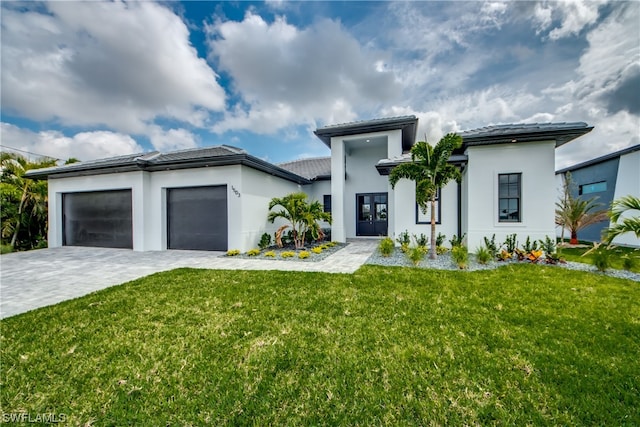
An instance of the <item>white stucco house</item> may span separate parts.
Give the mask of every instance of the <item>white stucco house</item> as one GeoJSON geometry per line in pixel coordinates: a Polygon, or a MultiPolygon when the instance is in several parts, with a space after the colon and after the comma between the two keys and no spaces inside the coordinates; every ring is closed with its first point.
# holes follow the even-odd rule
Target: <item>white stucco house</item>
{"type": "MultiPolygon", "coordinates": [[[[167,153],[151,152],[31,171],[28,177],[49,180],[49,247],[66,245],[120,247],[141,251],[176,249],[224,250],[233,249],[247,250],[256,246],[262,233],[275,231],[278,225],[267,223],[268,204],[271,198],[297,191],[307,192],[311,199],[320,200],[333,215],[332,240],[342,242],[349,238],[390,235],[396,236],[405,230],[413,234],[430,233],[429,217],[417,209],[413,182],[402,180],[392,190],[387,175],[395,165],[410,160],[409,151],[416,139],[418,120],[414,115],[327,126],[316,130],[315,135],[331,149],[331,157],[300,160],[277,165],[263,161],[240,149],[226,145],[167,153]]],[[[491,126],[461,133],[464,145],[451,156],[450,161],[462,170],[462,183],[452,182],[442,189],[437,204],[438,231],[448,236],[466,234],[468,246],[473,250],[495,232],[497,241],[515,232],[521,240],[555,235],[554,206],[557,197],[554,166],[555,148],[592,131],[586,123],[558,123],[491,126]]]]}

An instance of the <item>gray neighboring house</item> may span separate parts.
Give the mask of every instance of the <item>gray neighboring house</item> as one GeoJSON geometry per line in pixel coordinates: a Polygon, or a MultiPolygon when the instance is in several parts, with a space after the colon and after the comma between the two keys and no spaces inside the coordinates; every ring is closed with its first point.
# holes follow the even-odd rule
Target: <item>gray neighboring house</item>
{"type": "MultiPolygon", "coordinates": [[[[566,173],[570,173],[575,186],[572,196],[587,199],[596,197],[598,203],[603,204],[602,208],[609,208],[613,201],[627,195],[633,195],[640,198],[640,143],[625,149],[556,171],[557,186],[561,192],[566,173]]],[[[578,239],[595,242],[600,241],[603,230],[609,227],[609,221],[607,220],[587,227],[578,233],[578,239]]],[[[629,232],[613,241],[613,243],[632,246],[640,246],[638,239],[629,232]]],[[[563,230],[558,229],[558,237],[563,230]]]]}

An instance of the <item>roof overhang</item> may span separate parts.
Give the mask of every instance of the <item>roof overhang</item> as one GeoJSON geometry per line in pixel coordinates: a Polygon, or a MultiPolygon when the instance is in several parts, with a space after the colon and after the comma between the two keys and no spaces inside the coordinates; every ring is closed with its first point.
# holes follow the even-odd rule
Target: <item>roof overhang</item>
{"type": "Polygon", "coordinates": [[[581,121],[575,123],[568,123],[540,125],[527,125],[497,126],[462,132],[461,135],[463,139],[463,149],[467,147],[486,145],[519,143],[520,142],[549,141],[555,141],[556,148],[561,146],[591,131],[594,128],[581,121]]]}
{"type": "MultiPolygon", "coordinates": [[[[411,162],[411,155],[408,153],[398,158],[392,159],[385,159],[381,160],[376,164],[376,168],[380,175],[389,175],[392,169],[400,164],[405,163],[411,162]]],[[[465,167],[468,161],[468,156],[461,154],[454,154],[449,157],[448,163],[452,164],[461,168],[461,169],[465,167]]]]}
{"type": "Polygon", "coordinates": [[[402,130],[402,143],[403,151],[409,150],[413,145],[416,139],[418,119],[414,116],[404,116],[392,118],[379,119],[328,126],[316,130],[313,133],[331,149],[331,137],[337,137],[348,136],[396,130],[402,130]]]}

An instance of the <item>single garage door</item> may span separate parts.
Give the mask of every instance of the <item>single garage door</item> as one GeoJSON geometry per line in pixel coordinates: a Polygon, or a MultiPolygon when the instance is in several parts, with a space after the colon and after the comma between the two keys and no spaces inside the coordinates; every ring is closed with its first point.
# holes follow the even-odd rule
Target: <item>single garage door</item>
{"type": "Polygon", "coordinates": [[[132,195],[131,190],[64,193],[62,198],[63,220],[63,245],[74,246],[109,247],[114,248],[133,248],[132,227],[132,195]]]}
{"type": "Polygon", "coordinates": [[[227,190],[226,186],[215,186],[180,188],[167,189],[167,203],[168,249],[227,251],[227,190]]]}

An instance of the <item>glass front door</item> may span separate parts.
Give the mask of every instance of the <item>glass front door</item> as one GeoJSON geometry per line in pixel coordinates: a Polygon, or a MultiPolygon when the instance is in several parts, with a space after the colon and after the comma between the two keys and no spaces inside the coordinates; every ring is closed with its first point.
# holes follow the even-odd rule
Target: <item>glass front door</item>
{"type": "Polygon", "coordinates": [[[386,236],[388,228],[388,210],[387,193],[365,193],[356,195],[356,208],[357,212],[356,225],[356,236],[386,236]]]}

